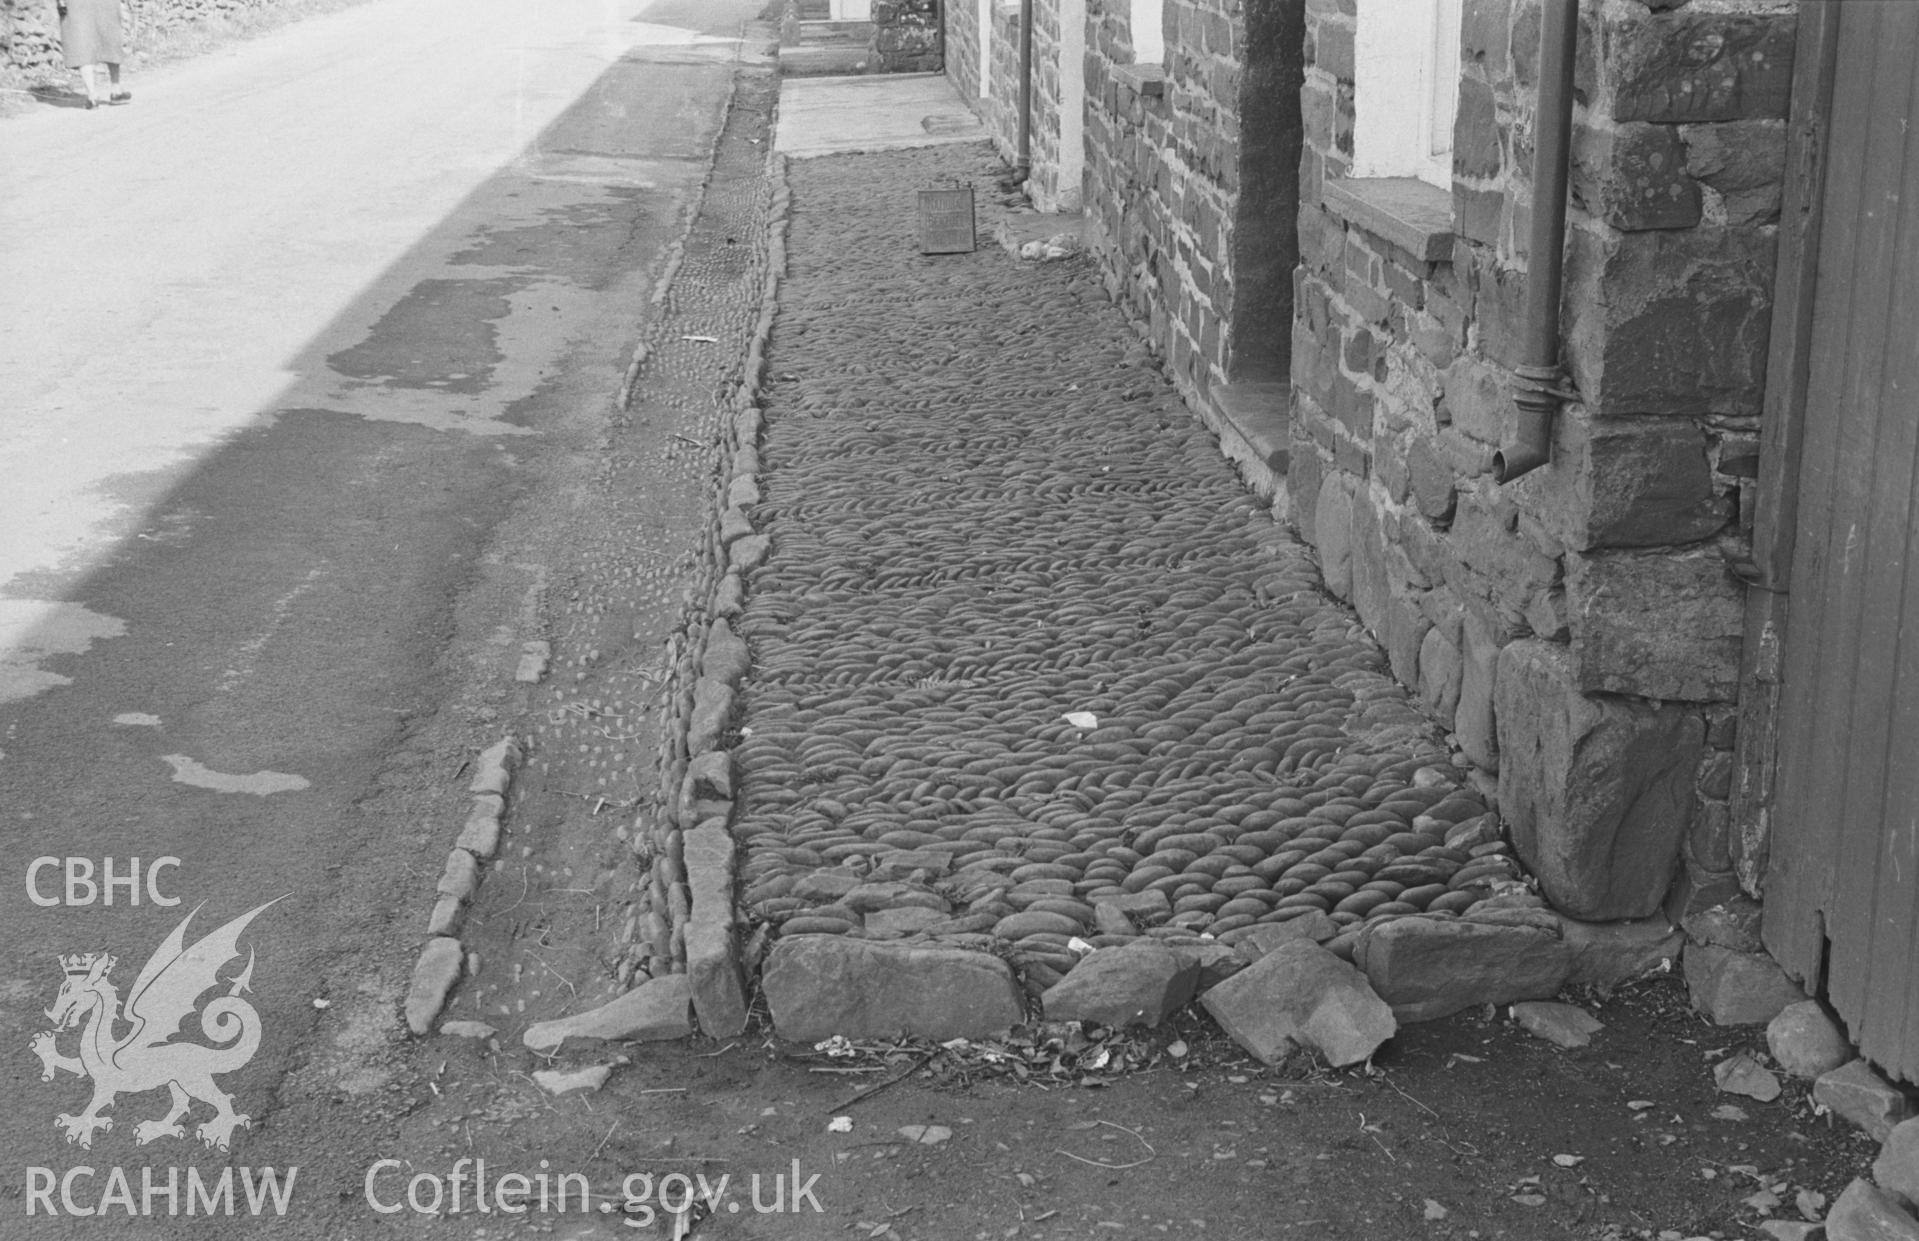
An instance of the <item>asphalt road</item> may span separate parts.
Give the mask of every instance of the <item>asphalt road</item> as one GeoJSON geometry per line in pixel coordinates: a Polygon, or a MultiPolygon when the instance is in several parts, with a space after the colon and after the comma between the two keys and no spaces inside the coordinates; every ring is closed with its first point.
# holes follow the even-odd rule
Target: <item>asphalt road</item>
{"type": "MultiPolygon", "coordinates": [[[[753,5],[735,0],[375,0],[130,82],[134,105],[92,112],[50,107],[0,122],[0,709],[0,1149],[0,1236],[355,1236],[397,1222],[357,1201],[362,1171],[390,1152],[364,1101],[392,1088],[397,1003],[448,834],[442,810],[464,763],[510,719],[512,671],[565,533],[560,511],[591,467],[662,256],[697,198],[753,5]],[[194,1102],[178,1136],[138,1126],[169,1111],[162,1079],[141,1085],[140,1066],[161,1056],[135,1038],[111,1129],[86,1123],[89,1083],[62,1066],[48,1082],[33,1044],[62,995],[110,986],[128,1018],[144,967],[191,910],[188,944],[265,905],[204,962],[189,953],[147,991],[143,1015],[162,1026],[167,992],[235,996],[259,1050],[213,1072],[249,1128],[194,1102]],[[285,1218],[255,1219],[259,1169],[301,1168],[285,1218]],[[221,1170],[234,1168],[234,1216],[207,1215],[195,1186],[218,1198],[221,1170]]],[[[59,1031],[52,1053],[95,1071],[79,1027],[59,1031]]],[[[211,1015],[185,1021],[188,1043],[214,1026],[211,1015]]]]}

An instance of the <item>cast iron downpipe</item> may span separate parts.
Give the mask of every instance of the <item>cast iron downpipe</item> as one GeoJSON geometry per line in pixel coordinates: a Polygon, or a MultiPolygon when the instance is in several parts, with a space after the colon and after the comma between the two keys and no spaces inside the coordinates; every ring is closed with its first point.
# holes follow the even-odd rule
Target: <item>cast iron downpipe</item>
{"type": "Polygon", "coordinates": [[[1577,28],[1578,0],[1543,0],[1533,178],[1534,200],[1529,232],[1529,278],[1520,364],[1516,367],[1515,404],[1518,411],[1513,439],[1492,458],[1495,479],[1504,484],[1548,462],[1553,420],[1563,401],[1578,397],[1564,387],[1560,361],[1559,311],[1562,287],[1577,28]]]}
{"type": "Polygon", "coordinates": [[[1031,150],[1034,0],[1021,0],[1019,42],[1020,87],[1019,85],[1016,166],[1019,181],[1024,184],[1031,176],[1031,150]]]}

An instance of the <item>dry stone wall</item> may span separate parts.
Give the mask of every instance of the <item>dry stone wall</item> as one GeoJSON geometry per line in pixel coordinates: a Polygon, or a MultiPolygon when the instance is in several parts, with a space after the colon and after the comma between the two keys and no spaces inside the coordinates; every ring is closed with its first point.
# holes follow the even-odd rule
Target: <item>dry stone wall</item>
{"type": "Polygon", "coordinates": [[[1466,0],[1454,157],[1453,234],[1446,258],[1429,262],[1324,206],[1324,184],[1347,173],[1353,154],[1355,0],[1309,0],[1297,300],[1292,339],[1294,423],[1289,483],[1296,520],[1321,557],[1329,589],[1352,602],[1389,651],[1395,672],[1453,727],[1555,905],[1586,919],[1643,916],[1661,903],[1682,857],[1695,884],[1722,881],[1732,872],[1728,795],[1743,589],[1725,565],[1743,551],[1754,474],[1796,14],[1793,0],[1605,0],[1582,6],[1563,332],[1565,365],[1580,397],[1557,417],[1551,464],[1505,487],[1493,482],[1489,458],[1512,425],[1511,387],[1525,307],[1540,12],[1535,0],[1466,0]]]}
{"type": "MultiPolygon", "coordinates": [[[[53,0],[0,0],[0,66],[26,71],[63,68],[57,12],[53,0]]],[[[276,7],[280,0],[142,0],[136,5],[127,0],[121,0],[123,27],[137,40],[137,32],[162,30],[209,19],[276,7]]]]}

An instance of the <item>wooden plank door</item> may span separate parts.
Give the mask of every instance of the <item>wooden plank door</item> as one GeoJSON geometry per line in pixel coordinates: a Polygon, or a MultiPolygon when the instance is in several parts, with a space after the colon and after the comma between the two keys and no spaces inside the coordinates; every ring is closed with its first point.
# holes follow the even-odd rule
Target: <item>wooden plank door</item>
{"type": "Polygon", "coordinates": [[[1919,128],[1919,5],[1899,0],[1854,0],[1831,8],[1835,67],[1825,124],[1819,234],[1812,273],[1785,635],[1780,672],[1776,799],[1765,891],[1764,935],[1785,968],[1826,994],[1867,1057],[1909,1080],[1919,1081],[1919,576],[1913,561],[1919,546],[1919,128]]]}

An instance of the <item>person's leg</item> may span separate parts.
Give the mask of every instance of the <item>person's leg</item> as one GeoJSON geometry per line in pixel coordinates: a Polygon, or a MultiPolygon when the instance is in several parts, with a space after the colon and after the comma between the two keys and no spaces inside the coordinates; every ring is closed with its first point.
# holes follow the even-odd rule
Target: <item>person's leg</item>
{"type": "Polygon", "coordinates": [[[107,62],[110,84],[109,102],[116,104],[128,103],[131,99],[131,92],[121,89],[121,65],[117,62],[107,62]]]}
{"type": "Polygon", "coordinates": [[[97,75],[98,65],[94,64],[81,65],[79,70],[86,98],[90,106],[100,102],[97,83],[97,75]]]}

